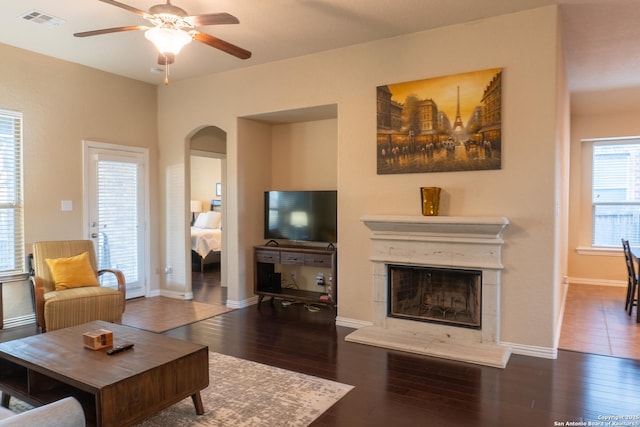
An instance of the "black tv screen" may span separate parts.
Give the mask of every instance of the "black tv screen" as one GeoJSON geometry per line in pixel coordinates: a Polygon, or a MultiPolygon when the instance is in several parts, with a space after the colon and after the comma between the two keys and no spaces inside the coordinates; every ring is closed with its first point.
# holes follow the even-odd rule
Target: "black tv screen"
{"type": "Polygon", "coordinates": [[[337,191],[265,191],[264,196],[264,239],[336,243],[337,239],[337,191]]]}

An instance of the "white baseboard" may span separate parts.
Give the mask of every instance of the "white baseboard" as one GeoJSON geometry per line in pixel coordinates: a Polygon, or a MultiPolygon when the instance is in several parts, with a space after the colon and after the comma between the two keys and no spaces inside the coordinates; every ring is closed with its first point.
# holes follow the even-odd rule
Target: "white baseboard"
{"type": "MultiPolygon", "coordinates": [[[[162,289],[160,290],[154,290],[149,293],[148,297],[160,296],[177,299],[186,300],[192,300],[194,295],[190,292],[187,293],[183,292],[162,289]]],[[[258,296],[256,296],[243,300],[227,300],[225,306],[229,308],[238,309],[248,307],[257,304],[258,300],[258,296]]]]}
{"type": "Polygon", "coordinates": [[[501,342],[502,345],[511,347],[513,354],[516,354],[541,358],[552,359],[556,359],[558,354],[557,349],[545,347],[534,346],[518,344],[506,342],[501,342]]]}
{"type": "Polygon", "coordinates": [[[7,329],[22,326],[28,325],[35,324],[35,314],[31,314],[29,315],[21,316],[13,318],[6,319],[4,320],[3,329],[7,329]]]}
{"type": "Polygon", "coordinates": [[[372,326],[374,324],[371,322],[365,321],[337,316],[336,319],[336,325],[346,327],[357,329],[368,326],[372,326]]]}
{"type": "MultiPolygon", "coordinates": [[[[162,296],[176,299],[187,300],[192,300],[194,295],[190,292],[185,293],[185,292],[166,290],[162,289],[164,290],[159,290],[159,294],[155,296],[162,296]]],[[[152,294],[151,292],[150,295],[152,294]]]]}
{"type": "Polygon", "coordinates": [[[226,304],[225,304],[228,308],[239,309],[248,307],[254,305],[256,305],[258,301],[258,296],[253,296],[253,297],[243,300],[231,300],[227,299],[226,304]]]}
{"type": "Polygon", "coordinates": [[[567,279],[569,283],[574,284],[595,285],[604,286],[623,287],[627,287],[627,281],[615,280],[593,279],[589,278],[583,278],[569,277],[567,279]]]}

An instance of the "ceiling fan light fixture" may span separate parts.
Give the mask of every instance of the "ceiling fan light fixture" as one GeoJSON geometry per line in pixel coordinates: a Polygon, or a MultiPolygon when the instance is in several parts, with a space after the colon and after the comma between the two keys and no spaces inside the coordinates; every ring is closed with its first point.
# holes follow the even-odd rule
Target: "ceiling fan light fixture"
{"type": "Polygon", "coordinates": [[[145,33],[145,37],[152,42],[160,54],[169,55],[175,57],[183,47],[191,42],[192,38],[190,34],[180,29],[174,29],[162,27],[157,27],[149,29],[145,33]]]}
{"type": "MultiPolygon", "coordinates": [[[[165,71],[165,85],[168,84],[169,72],[169,66],[175,62],[176,56],[184,46],[194,40],[227,53],[241,59],[247,59],[251,57],[251,52],[213,36],[194,29],[199,26],[210,25],[235,24],[239,23],[237,18],[227,13],[209,13],[197,15],[190,15],[183,9],[172,5],[170,0],[166,0],[166,4],[153,5],[148,12],[115,0],[99,0],[101,1],[131,12],[143,18],[151,23],[153,27],[139,25],[108,28],[74,33],[74,37],[87,37],[127,31],[145,30],[145,37],[152,42],[158,53],[158,64],[165,67],[157,71],[165,71]]],[[[35,12],[23,18],[32,20],[38,17],[41,13],[35,12]]]]}

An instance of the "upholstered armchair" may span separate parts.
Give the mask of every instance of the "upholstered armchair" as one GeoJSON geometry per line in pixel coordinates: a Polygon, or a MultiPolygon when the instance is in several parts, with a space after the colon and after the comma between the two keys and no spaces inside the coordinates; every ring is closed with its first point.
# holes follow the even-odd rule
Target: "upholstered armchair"
{"type": "Polygon", "coordinates": [[[114,269],[106,269],[98,270],[93,242],[89,240],[71,240],[67,241],[54,241],[38,242],[33,244],[33,260],[34,274],[32,281],[34,291],[35,307],[37,325],[41,332],[51,331],[96,320],[120,323],[125,307],[125,279],[123,273],[114,269]],[[117,282],[117,289],[100,285],[99,277],[104,274],[114,274],[117,282]]]}

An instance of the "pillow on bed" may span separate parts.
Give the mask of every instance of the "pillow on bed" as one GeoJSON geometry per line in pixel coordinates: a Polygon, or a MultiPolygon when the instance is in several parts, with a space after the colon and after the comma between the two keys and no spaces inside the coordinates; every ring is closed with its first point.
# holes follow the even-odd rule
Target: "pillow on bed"
{"type": "Polygon", "coordinates": [[[194,224],[194,227],[210,229],[215,229],[220,228],[221,218],[221,213],[214,211],[209,211],[207,212],[203,212],[199,214],[194,224]]]}
{"type": "Polygon", "coordinates": [[[202,212],[200,213],[199,213],[193,225],[195,227],[201,228],[205,228],[206,223],[207,225],[208,217],[208,213],[210,212],[202,212]]]}
{"type": "Polygon", "coordinates": [[[210,211],[209,214],[209,223],[207,228],[217,229],[221,227],[221,213],[216,211],[210,211]]]}

